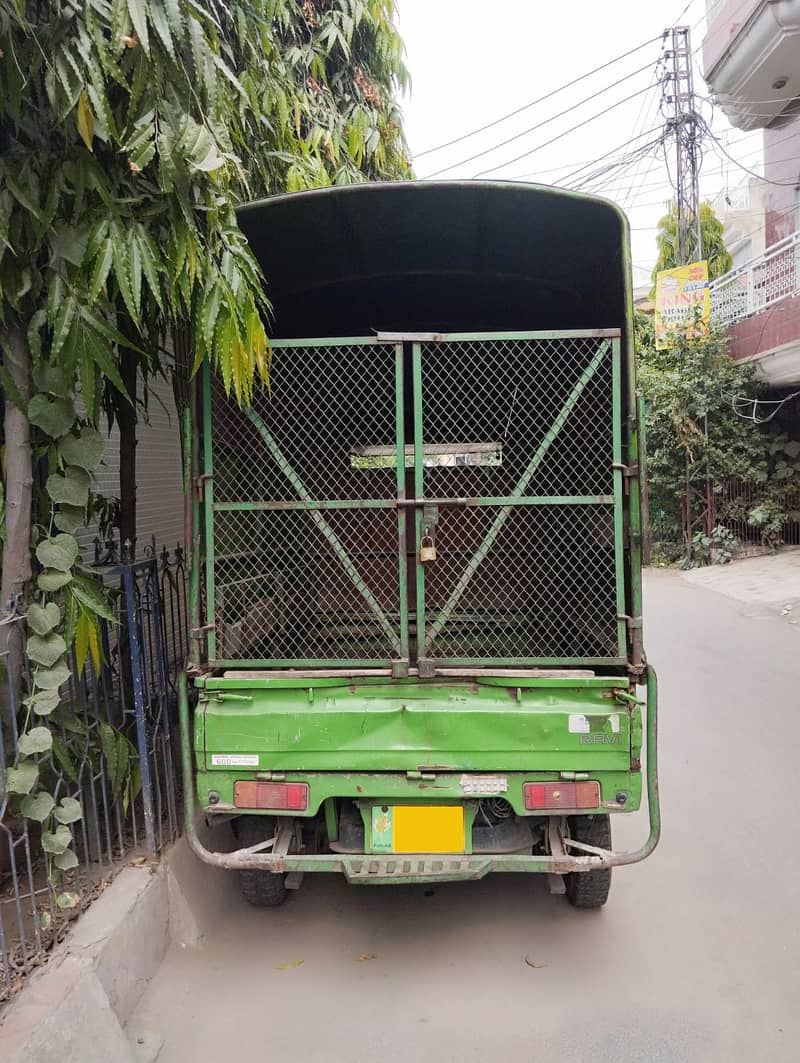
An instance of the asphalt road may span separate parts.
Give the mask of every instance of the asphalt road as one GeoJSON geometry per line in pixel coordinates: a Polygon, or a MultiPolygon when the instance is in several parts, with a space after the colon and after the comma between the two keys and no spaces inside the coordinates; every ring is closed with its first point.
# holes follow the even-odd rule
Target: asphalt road
{"type": "MultiPolygon", "coordinates": [[[[660,676],[662,692],[661,771],[664,829],[661,845],[646,863],[615,871],[610,902],[601,912],[575,912],[537,876],[492,876],[481,882],[427,887],[355,888],[336,877],[308,876],[301,890],[276,912],[248,908],[231,882],[228,918],[210,931],[204,947],[170,952],[130,1025],[164,1037],[158,1063],[297,1061],[301,1063],[349,1063],[531,1061],[632,1063],[800,1060],[800,786],[800,631],[774,610],[748,605],[686,582],[675,572],[655,572],[647,580],[646,645],[660,676]]],[[[641,814],[626,819],[615,840],[631,847],[646,833],[641,814]]]]}

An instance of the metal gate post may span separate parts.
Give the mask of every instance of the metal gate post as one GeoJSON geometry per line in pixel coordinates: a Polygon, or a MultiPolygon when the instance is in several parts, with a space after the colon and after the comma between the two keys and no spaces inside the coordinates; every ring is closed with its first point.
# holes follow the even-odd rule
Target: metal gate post
{"type": "Polygon", "coordinates": [[[148,738],[145,714],[144,679],[144,662],[136,604],[137,602],[135,565],[129,564],[121,566],[124,592],[130,654],[138,753],[142,787],[142,797],[147,848],[154,855],[157,851],[155,833],[155,820],[153,798],[153,791],[147,742],[148,738]]]}

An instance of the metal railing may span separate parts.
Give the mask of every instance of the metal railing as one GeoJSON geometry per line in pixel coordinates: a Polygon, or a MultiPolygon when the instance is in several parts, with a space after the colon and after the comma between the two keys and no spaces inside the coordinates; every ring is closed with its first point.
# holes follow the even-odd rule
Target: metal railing
{"type": "Polygon", "coordinates": [[[95,669],[90,654],[80,677],[73,657],[71,678],[62,689],[62,702],[49,721],[54,735],[53,751],[40,757],[39,772],[56,798],[70,797],[80,801],[82,816],[72,827],[78,866],[63,874],[58,888],[79,895],[78,905],[66,911],[58,907],[57,892],[48,878],[39,824],[21,815],[18,798],[7,791],[7,772],[17,758],[20,713],[29,685],[24,650],[24,616],[10,620],[9,645],[0,655],[0,707],[4,715],[0,738],[0,1002],[10,998],[33,970],[44,962],[51,947],[64,936],[72,919],[102,891],[116,869],[133,856],[153,855],[180,832],[174,728],[177,676],[186,653],[188,633],[183,551],[147,550],[144,559],[120,561],[121,550],[105,546],[98,574],[110,591],[116,623],[100,622],[102,661],[95,669]],[[22,659],[21,671],[12,661],[22,659]]]}
{"type": "Polygon", "coordinates": [[[711,299],[711,314],[713,323],[721,327],[730,326],[743,319],[758,313],[785,298],[790,297],[800,292],[800,231],[796,231],[770,247],[761,255],[755,257],[711,282],[709,286],[711,299]]]}

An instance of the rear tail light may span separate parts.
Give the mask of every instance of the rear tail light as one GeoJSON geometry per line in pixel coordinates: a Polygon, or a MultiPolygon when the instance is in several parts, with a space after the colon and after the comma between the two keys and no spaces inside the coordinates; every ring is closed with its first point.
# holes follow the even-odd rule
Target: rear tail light
{"type": "Polygon", "coordinates": [[[236,781],[234,787],[234,807],[248,809],[307,810],[309,788],[307,783],[271,783],[255,781],[236,781]]]}
{"type": "Polygon", "coordinates": [[[583,809],[600,807],[600,787],[598,781],[581,781],[579,782],[525,783],[523,788],[525,808],[529,810],[548,809],[583,809]]]}

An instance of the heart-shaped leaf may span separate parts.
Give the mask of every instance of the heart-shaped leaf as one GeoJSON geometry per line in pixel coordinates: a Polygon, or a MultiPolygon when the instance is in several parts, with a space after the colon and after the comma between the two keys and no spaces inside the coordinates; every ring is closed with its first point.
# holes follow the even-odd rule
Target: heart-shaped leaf
{"type": "Polygon", "coordinates": [[[55,569],[62,572],[69,572],[79,555],[79,546],[73,535],[62,533],[50,538],[39,543],[36,550],[36,556],[43,567],[55,569]]]}
{"type": "Polygon", "coordinates": [[[72,841],[72,833],[68,826],[63,825],[59,825],[54,832],[46,831],[42,832],[41,843],[42,847],[46,852],[57,855],[64,852],[70,845],[72,841]]]}
{"type": "Polygon", "coordinates": [[[37,579],[37,586],[43,591],[49,593],[54,593],[63,587],[71,581],[72,577],[71,573],[54,570],[47,570],[40,573],[37,579]]]}
{"type": "Polygon", "coordinates": [[[90,427],[85,427],[80,430],[80,435],[67,434],[59,441],[59,448],[61,456],[65,464],[79,467],[90,472],[98,466],[103,456],[105,448],[105,441],[98,431],[90,427]]]}
{"type": "Polygon", "coordinates": [[[50,668],[38,668],[35,673],[34,680],[35,685],[38,689],[45,690],[56,690],[69,679],[71,673],[69,668],[66,663],[61,662],[50,668]]]}
{"type": "Polygon", "coordinates": [[[54,711],[61,701],[58,690],[43,690],[25,699],[24,704],[31,708],[36,715],[43,716],[47,716],[54,711]]]}
{"type": "Polygon", "coordinates": [[[59,398],[66,399],[70,398],[70,391],[63,370],[59,367],[43,361],[36,376],[37,391],[46,392],[59,398]]]}
{"type": "Polygon", "coordinates": [[[28,407],[28,418],[31,423],[39,427],[50,437],[57,438],[64,435],[74,423],[76,415],[74,404],[71,399],[55,397],[43,394],[33,395],[28,407]]]}
{"type": "Polygon", "coordinates": [[[55,856],[53,862],[56,867],[63,871],[67,871],[73,869],[78,866],[79,861],[74,851],[68,848],[62,853],[55,856]]]}
{"type": "Polygon", "coordinates": [[[82,808],[80,802],[74,798],[65,797],[55,809],[54,814],[59,823],[66,824],[78,821],[82,818],[82,808]]]}
{"type": "Polygon", "coordinates": [[[20,807],[23,815],[27,818],[41,823],[47,819],[55,806],[55,802],[53,798],[49,793],[44,792],[40,792],[35,795],[26,797],[22,802],[20,807]]]}
{"type": "Polygon", "coordinates": [[[75,507],[85,508],[88,502],[89,488],[89,477],[86,471],[76,466],[68,466],[63,474],[55,473],[48,477],[46,484],[47,493],[53,502],[60,503],[75,507]]]}
{"type": "Polygon", "coordinates": [[[53,631],[46,636],[30,635],[27,642],[27,649],[28,657],[36,663],[50,668],[66,653],[67,647],[66,643],[61,635],[53,631]]]}
{"type": "Polygon", "coordinates": [[[77,907],[80,901],[80,897],[77,893],[71,892],[62,892],[56,896],[56,903],[59,909],[69,909],[77,907]]]}
{"type": "Polygon", "coordinates": [[[38,767],[36,763],[32,761],[23,761],[15,768],[9,768],[7,774],[7,788],[9,792],[20,794],[28,794],[36,782],[38,775],[38,767]]]}
{"type": "Polygon", "coordinates": [[[38,635],[43,636],[47,634],[58,625],[61,619],[61,611],[55,602],[48,602],[43,606],[37,603],[30,603],[27,612],[28,627],[38,635]]]}
{"type": "Polygon", "coordinates": [[[49,751],[52,747],[52,736],[50,730],[44,726],[39,726],[31,729],[20,736],[18,744],[19,752],[24,756],[28,756],[49,751]]]}
{"type": "Polygon", "coordinates": [[[86,514],[85,509],[79,506],[65,505],[62,504],[55,515],[55,525],[59,530],[70,534],[74,534],[78,530],[86,526],[86,514]]]}

